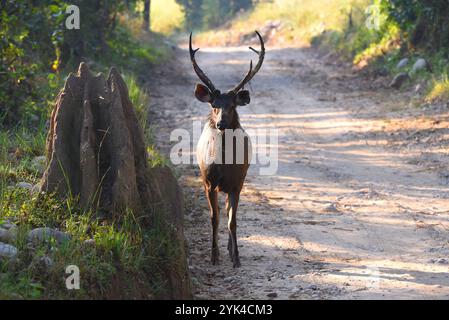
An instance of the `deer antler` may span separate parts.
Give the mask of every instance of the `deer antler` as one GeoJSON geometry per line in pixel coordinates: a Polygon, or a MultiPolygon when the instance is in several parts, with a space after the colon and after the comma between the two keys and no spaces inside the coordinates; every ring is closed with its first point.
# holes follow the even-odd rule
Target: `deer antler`
{"type": "Polygon", "coordinates": [[[259,33],[258,31],[255,31],[259,39],[261,46],[261,48],[260,52],[251,47],[248,48],[257,54],[258,54],[259,58],[258,62],[253,70],[252,63],[252,59],[250,62],[250,68],[248,72],[245,77],[241,80],[239,84],[231,90],[231,91],[235,93],[235,94],[249,82],[259,70],[261,67],[263,63],[265,54],[265,48],[263,39],[259,33]]]}
{"type": "Polygon", "coordinates": [[[198,48],[194,50],[192,48],[192,32],[190,33],[189,46],[190,56],[193,67],[195,72],[199,78],[208,88],[213,95],[216,90],[216,89],[212,82],[201,69],[196,62],[195,57],[195,53],[200,49],[198,48]]]}

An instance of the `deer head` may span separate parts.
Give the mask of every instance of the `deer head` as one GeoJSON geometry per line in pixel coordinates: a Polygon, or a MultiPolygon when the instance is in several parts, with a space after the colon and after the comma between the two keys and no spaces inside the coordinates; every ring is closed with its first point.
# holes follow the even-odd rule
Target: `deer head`
{"type": "Polygon", "coordinates": [[[265,51],[264,42],[260,34],[256,31],[258,37],[261,45],[261,50],[258,51],[249,46],[249,49],[256,53],[259,58],[257,63],[254,68],[251,60],[249,70],[245,77],[232,89],[225,93],[221,93],[221,91],[216,89],[212,82],[201,69],[196,62],[195,55],[199,48],[192,50],[192,33],[190,34],[189,47],[191,61],[195,72],[203,84],[196,84],[195,91],[195,97],[202,102],[209,103],[212,108],[211,115],[211,119],[217,129],[221,130],[230,129],[236,129],[232,127],[237,117],[236,107],[245,105],[250,103],[250,95],[248,90],[243,90],[245,85],[251,80],[261,67],[264,59],[265,51]]]}

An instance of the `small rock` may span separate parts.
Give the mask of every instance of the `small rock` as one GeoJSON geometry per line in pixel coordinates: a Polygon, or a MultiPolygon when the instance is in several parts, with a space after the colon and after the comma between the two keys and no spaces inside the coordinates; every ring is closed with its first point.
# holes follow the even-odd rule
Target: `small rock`
{"type": "Polygon", "coordinates": [[[88,246],[95,246],[96,244],[94,239],[88,239],[84,241],[84,245],[85,244],[88,246]]]}
{"type": "Polygon", "coordinates": [[[33,113],[30,117],[30,120],[34,122],[38,122],[40,120],[39,116],[38,116],[34,114],[33,113]]]}
{"type": "Polygon", "coordinates": [[[339,209],[338,209],[336,204],[334,203],[332,203],[328,205],[325,209],[326,212],[333,213],[340,213],[339,209]]]}
{"type": "Polygon", "coordinates": [[[39,193],[41,188],[41,184],[37,183],[39,184],[34,185],[31,190],[32,193],[39,193]]]}
{"type": "Polygon", "coordinates": [[[12,222],[8,220],[4,220],[6,221],[1,221],[0,224],[0,228],[8,230],[12,228],[15,228],[16,226],[17,225],[12,222]]]}
{"type": "Polygon", "coordinates": [[[0,243],[0,260],[8,259],[9,260],[16,258],[18,252],[17,248],[11,245],[1,242],[0,243]]]}
{"type": "Polygon", "coordinates": [[[227,277],[222,280],[225,282],[234,282],[236,278],[234,277],[236,276],[229,276],[231,277],[227,277]]]}
{"type": "Polygon", "coordinates": [[[31,167],[35,170],[39,172],[41,174],[43,174],[46,168],[46,156],[36,156],[38,157],[34,157],[31,161],[31,167]]]}
{"type": "Polygon", "coordinates": [[[32,266],[38,270],[39,272],[44,273],[48,272],[52,269],[54,265],[54,261],[49,256],[45,255],[43,256],[35,256],[32,262],[32,266]]]}
{"type": "Polygon", "coordinates": [[[415,73],[428,67],[428,65],[425,59],[421,58],[419,58],[415,63],[412,68],[412,73],[415,73]]]}
{"type": "Polygon", "coordinates": [[[377,70],[376,71],[376,75],[380,77],[384,77],[389,75],[389,71],[386,67],[382,67],[377,70]]]}
{"type": "Polygon", "coordinates": [[[423,85],[420,83],[416,85],[414,91],[414,93],[418,94],[421,93],[422,89],[423,89],[423,85]]]}
{"type": "Polygon", "coordinates": [[[393,79],[389,85],[391,87],[395,89],[400,89],[400,88],[404,83],[406,80],[410,79],[410,76],[407,74],[409,73],[398,73],[393,79]]]}
{"type": "Polygon", "coordinates": [[[17,238],[17,229],[13,227],[14,228],[6,229],[0,228],[0,242],[11,243],[15,242],[15,241],[17,238]]]}
{"type": "Polygon", "coordinates": [[[397,65],[396,67],[397,69],[401,69],[407,65],[409,61],[409,59],[407,58],[403,58],[405,59],[400,60],[397,65]]]}
{"type": "Polygon", "coordinates": [[[32,190],[33,189],[33,185],[30,183],[24,182],[20,182],[16,184],[17,189],[18,188],[21,188],[29,190],[32,190]]]}
{"type": "Polygon", "coordinates": [[[38,259],[38,263],[46,270],[48,270],[52,268],[54,264],[53,260],[49,257],[47,256],[43,256],[38,259]]]}
{"type": "Polygon", "coordinates": [[[70,235],[66,233],[50,228],[46,227],[43,228],[38,228],[31,230],[28,234],[27,238],[29,243],[35,243],[46,242],[51,239],[54,239],[60,244],[71,239],[70,235]]]}
{"type": "Polygon", "coordinates": [[[319,288],[315,285],[311,285],[306,288],[306,289],[313,290],[314,291],[318,289],[319,288]]]}
{"type": "Polygon", "coordinates": [[[331,95],[321,94],[323,95],[319,95],[317,99],[319,100],[317,101],[322,101],[335,102],[337,100],[335,96],[331,95]]]}
{"type": "Polygon", "coordinates": [[[279,295],[275,292],[270,292],[272,293],[268,293],[267,296],[267,297],[274,298],[275,298],[279,295]]]}

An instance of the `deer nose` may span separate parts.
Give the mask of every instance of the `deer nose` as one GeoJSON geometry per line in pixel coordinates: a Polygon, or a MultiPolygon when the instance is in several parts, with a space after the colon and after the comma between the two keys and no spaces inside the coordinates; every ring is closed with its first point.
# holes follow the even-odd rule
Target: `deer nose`
{"type": "Polygon", "coordinates": [[[220,130],[225,130],[226,128],[226,122],[224,120],[220,120],[222,121],[217,122],[217,128],[220,130]]]}

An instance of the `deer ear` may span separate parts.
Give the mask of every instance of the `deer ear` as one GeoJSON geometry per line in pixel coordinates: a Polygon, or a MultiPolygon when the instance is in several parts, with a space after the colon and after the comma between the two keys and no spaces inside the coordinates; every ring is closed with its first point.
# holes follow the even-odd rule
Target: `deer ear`
{"type": "Polygon", "coordinates": [[[235,98],[235,101],[236,105],[241,106],[246,105],[250,103],[250,95],[248,90],[240,90],[242,91],[238,92],[235,98]]]}
{"type": "Polygon", "coordinates": [[[195,91],[195,96],[199,101],[204,102],[211,102],[212,100],[212,96],[208,88],[205,86],[201,84],[196,84],[195,91]]]}

